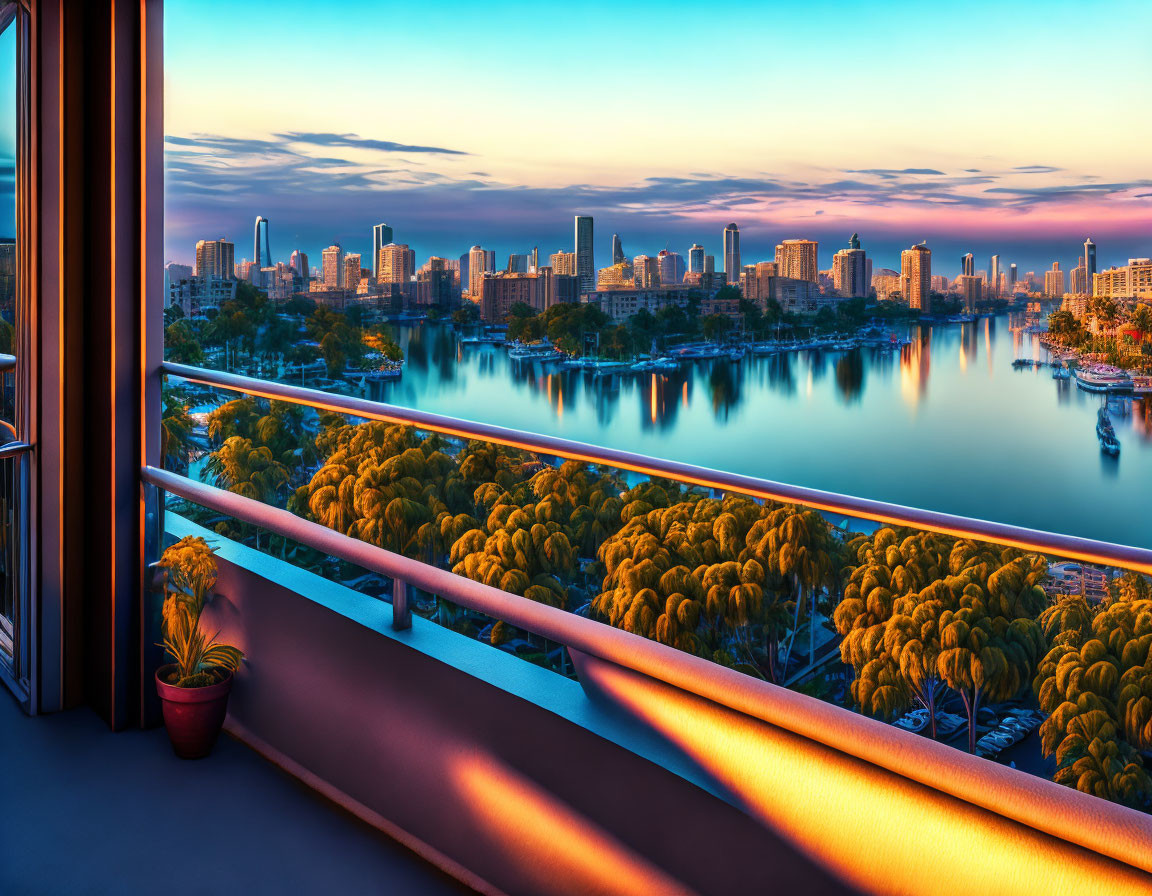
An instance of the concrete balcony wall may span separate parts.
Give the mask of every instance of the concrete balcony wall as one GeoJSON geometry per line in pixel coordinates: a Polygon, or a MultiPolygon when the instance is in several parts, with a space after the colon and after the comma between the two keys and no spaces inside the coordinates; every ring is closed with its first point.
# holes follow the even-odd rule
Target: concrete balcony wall
{"type": "MultiPolygon", "coordinates": [[[[1152,893],[1152,876],[806,739],[623,668],[579,654],[573,656],[585,687],[415,616],[410,631],[393,632],[390,606],[206,532],[220,548],[219,597],[209,609],[210,624],[249,655],[233,692],[228,729],[306,781],[479,889],[517,894],[809,892],[940,893],[1152,893]]],[[[168,530],[176,536],[203,532],[185,520],[170,516],[168,530]]]]}

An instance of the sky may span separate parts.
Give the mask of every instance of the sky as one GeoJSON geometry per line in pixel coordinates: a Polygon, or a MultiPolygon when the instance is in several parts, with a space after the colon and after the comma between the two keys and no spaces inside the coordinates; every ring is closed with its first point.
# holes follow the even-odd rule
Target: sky
{"type": "Polygon", "coordinates": [[[421,261],[431,254],[455,258],[476,243],[495,250],[500,266],[511,252],[571,250],[574,214],[594,215],[597,265],[609,263],[611,235],[619,232],[628,256],[702,244],[722,264],[722,228],[740,224],[744,264],[772,258],[775,243],[794,236],[820,240],[820,266],[857,231],[876,268],[899,266],[898,250],[927,239],[935,272],[956,276],[963,252],[974,251],[980,269],[994,252],[1023,271],[1072,266],[1086,236],[1098,243],[1101,267],[1152,254],[1152,117],[1145,114],[1152,75],[1152,4],[1139,0],[1086,4],[1064,0],[960,3],[732,2],[713,8],[696,2],[488,3],[411,3],[173,0],[165,4],[166,256],[190,263],[196,239],[226,237],[236,242],[236,258],[251,258],[254,218],[269,218],[273,257],[284,261],[298,247],[318,265],[321,249],[335,241],[369,261],[372,224],[386,221],[421,261]]]}

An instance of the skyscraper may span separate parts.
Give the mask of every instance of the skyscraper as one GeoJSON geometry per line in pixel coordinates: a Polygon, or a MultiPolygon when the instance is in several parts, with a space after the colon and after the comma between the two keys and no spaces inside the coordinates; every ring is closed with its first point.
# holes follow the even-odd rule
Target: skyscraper
{"type": "Polygon", "coordinates": [[[373,249],[371,259],[375,271],[378,271],[380,250],[384,246],[394,242],[393,228],[384,222],[373,226],[373,249]]]}
{"type": "Polygon", "coordinates": [[[390,243],[381,247],[377,272],[377,283],[388,287],[384,295],[412,297],[413,290],[412,279],[415,273],[414,252],[405,244],[390,243]]]}
{"type": "Polygon", "coordinates": [[[344,287],[349,290],[356,290],[359,285],[361,277],[361,257],[360,253],[349,253],[344,257],[343,266],[343,277],[344,287]]]}
{"type": "Polygon", "coordinates": [[[625,262],[626,260],[619,235],[613,233],[612,240],[612,264],[617,265],[625,262]]]}
{"type": "Polygon", "coordinates": [[[1009,291],[1014,292],[1018,277],[1018,271],[1016,263],[1012,263],[1009,267],[1009,273],[1008,277],[1009,285],[1009,291]]]}
{"type": "Polygon", "coordinates": [[[529,272],[533,273],[537,272],[539,265],[539,248],[534,246],[528,254],[528,268],[529,272]]]}
{"type": "Polygon", "coordinates": [[[201,240],[196,243],[196,258],[194,276],[202,278],[213,278],[218,279],[231,278],[235,277],[234,264],[234,244],[223,239],[218,240],[201,240]]]}
{"type": "Polygon", "coordinates": [[[688,270],[691,272],[704,272],[704,250],[702,246],[694,243],[689,250],[688,270]]]}
{"type": "Polygon", "coordinates": [[[990,267],[989,288],[991,296],[998,296],[1000,289],[1001,272],[1000,267],[1000,257],[997,253],[991,256],[990,267]]]}
{"type": "Polygon", "coordinates": [[[730,223],[724,230],[723,236],[724,258],[724,270],[726,281],[731,284],[738,284],[741,271],[740,236],[738,227],[736,223],[730,223]]]}
{"type": "Polygon", "coordinates": [[[593,220],[592,216],[575,216],[575,234],[576,274],[580,279],[581,291],[590,292],[596,290],[595,275],[593,220]]]}
{"type": "Polygon", "coordinates": [[[343,267],[343,251],[339,244],[333,244],[322,251],[322,280],[325,288],[331,290],[342,288],[344,272],[343,267]]]}
{"type": "Polygon", "coordinates": [[[1089,294],[1094,294],[1094,276],[1097,272],[1096,244],[1088,237],[1084,243],[1084,254],[1083,258],[1084,262],[1086,282],[1089,294]]]}
{"type": "Polygon", "coordinates": [[[833,285],[840,296],[849,298],[866,297],[870,290],[870,279],[866,254],[860,247],[858,235],[853,232],[848,248],[838,250],[833,257],[833,285]]]}
{"type": "Polygon", "coordinates": [[[781,277],[818,282],[819,275],[818,258],[818,242],[804,239],[787,239],[776,247],[776,261],[781,277]]]}
{"type": "Polygon", "coordinates": [[[659,260],[657,256],[638,255],[633,260],[633,277],[635,289],[643,289],[661,286],[659,260]]]}
{"type": "Polygon", "coordinates": [[[661,250],[657,256],[660,281],[661,285],[669,285],[680,284],[683,280],[685,271],[683,257],[677,253],[661,250]]]}
{"type": "Polygon", "coordinates": [[[931,252],[923,242],[901,252],[901,292],[909,307],[927,313],[931,313],[931,252]]]}
{"type": "Polygon", "coordinates": [[[961,276],[974,276],[975,274],[973,253],[969,252],[962,256],[961,276]]]}
{"type": "Polygon", "coordinates": [[[299,277],[306,280],[309,276],[308,259],[307,255],[298,249],[292,252],[290,259],[290,267],[295,273],[299,277]]]}
{"type": "Polygon", "coordinates": [[[1060,268],[1059,262],[1057,261],[1052,264],[1051,270],[1045,272],[1044,285],[1044,290],[1045,294],[1051,297],[1059,297],[1063,295],[1065,291],[1065,274],[1060,268]]]}
{"type": "Polygon", "coordinates": [[[256,269],[273,265],[269,242],[269,220],[257,215],[255,222],[254,237],[254,253],[253,258],[256,269]]]}
{"type": "Polygon", "coordinates": [[[468,292],[473,301],[479,301],[482,280],[485,272],[495,272],[495,250],[486,250],[477,244],[471,248],[468,255],[468,292]]]}

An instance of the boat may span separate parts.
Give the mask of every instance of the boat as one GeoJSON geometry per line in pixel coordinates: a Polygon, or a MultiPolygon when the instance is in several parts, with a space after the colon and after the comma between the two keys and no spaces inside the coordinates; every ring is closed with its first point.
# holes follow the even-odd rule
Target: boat
{"type": "Polygon", "coordinates": [[[545,340],[539,343],[529,344],[522,343],[518,341],[513,344],[508,353],[508,357],[512,360],[520,361],[527,360],[560,360],[560,354],[554,346],[545,340]]]}
{"type": "Polygon", "coordinates": [[[1107,407],[1101,407],[1098,412],[1096,431],[1101,449],[1106,455],[1117,456],[1120,452],[1120,444],[1115,434],[1107,407]]]}
{"type": "Polygon", "coordinates": [[[1078,385],[1087,391],[1096,392],[1127,392],[1132,390],[1133,386],[1132,380],[1126,372],[1118,368],[1107,365],[1093,365],[1083,368],[1078,368],[1074,371],[1073,375],[1078,385]]]}
{"type": "Polygon", "coordinates": [[[1144,375],[1131,377],[1133,394],[1137,396],[1152,396],[1152,376],[1144,375]]]}
{"type": "Polygon", "coordinates": [[[481,345],[485,344],[498,345],[503,345],[506,341],[506,337],[502,334],[484,334],[480,335],[472,335],[462,336],[459,341],[463,344],[481,345]]]}
{"type": "Polygon", "coordinates": [[[621,361],[615,361],[604,360],[592,362],[587,369],[592,370],[594,377],[609,376],[622,372],[630,367],[629,363],[621,361]]]}
{"type": "Polygon", "coordinates": [[[561,361],[561,369],[578,370],[588,369],[595,364],[595,360],[583,358],[568,358],[561,361]]]}
{"type": "Polygon", "coordinates": [[[1072,375],[1070,370],[1066,367],[1062,365],[1057,365],[1053,367],[1052,379],[1065,380],[1070,379],[1072,375]]]}
{"type": "Polygon", "coordinates": [[[780,351],[781,347],[779,343],[775,342],[761,342],[757,343],[752,343],[749,348],[753,355],[761,355],[772,354],[780,351]]]}

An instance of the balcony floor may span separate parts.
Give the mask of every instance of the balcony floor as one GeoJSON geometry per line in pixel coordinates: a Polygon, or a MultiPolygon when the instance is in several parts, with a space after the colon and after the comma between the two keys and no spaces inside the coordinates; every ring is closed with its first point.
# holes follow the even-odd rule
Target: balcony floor
{"type": "Polygon", "coordinates": [[[223,734],[210,760],[184,763],[173,755],[163,730],[113,733],[87,708],[38,718],[27,718],[7,692],[0,694],[0,873],[0,892],[16,894],[202,894],[206,891],[313,894],[456,894],[472,892],[391,839],[311,791],[239,742],[223,734]]]}

